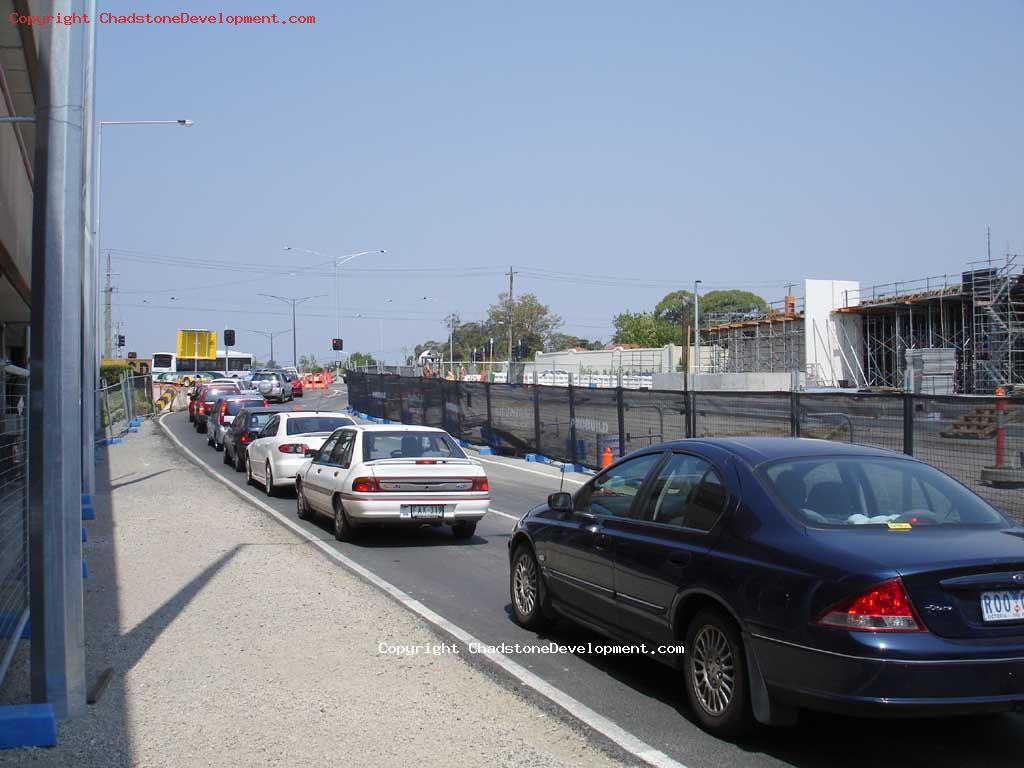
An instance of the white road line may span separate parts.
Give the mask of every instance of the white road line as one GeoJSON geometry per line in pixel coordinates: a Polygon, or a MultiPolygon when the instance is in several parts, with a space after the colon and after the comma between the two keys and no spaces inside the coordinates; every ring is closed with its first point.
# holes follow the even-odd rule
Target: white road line
{"type": "Polygon", "coordinates": [[[504,512],[491,508],[487,510],[492,513],[509,519],[518,521],[522,516],[517,516],[504,512]]]}
{"type": "MultiPolygon", "coordinates": [[[[545,473],[511,464],[476,457],[474,460],[484,463],[491,464],[537,475],[553,480],[561,480],[561,478],[545,473]]],[[[565,476],[564,478],[565,482],[573,483],[577,485],[583,485],[586,481],[581,481],[565,476]]]]}
{"type": "MultiPolygon", "coordinates": [[[[386,580],[336,550],[327,543],[317,538],[269,505],[234,484],[219,474],[179,440],[163,422],[169,414],[164,414],[158,422],[164,434],[209,475],[242,498],[264,511],[329,557],[386,593],[405,607],[465,645],[488,646],[465,630],[449,621],[386,580]]],[[[657,768],[685,768],[687,767],[644,742],[615,723],[544,680],[504,654],[485,651],[479,652],[504,671],[567,712],[635,757],[657,768]]]]}

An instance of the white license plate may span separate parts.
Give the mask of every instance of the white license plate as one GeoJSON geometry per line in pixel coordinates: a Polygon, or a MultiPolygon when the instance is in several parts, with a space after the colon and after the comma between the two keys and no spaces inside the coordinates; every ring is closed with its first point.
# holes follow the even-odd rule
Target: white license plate
{"type": "Polygon", "coordinates": [[[404,516],[408,516],[414,519],[439,519],[443,518],[444,510],[444,505],[402,505],[401,510],[404,516]]]}
{"type": "Polygon", "coordinates": [[[1024,620],[1024,591],[993,591],[991,592],[983,592],[980,599],[983,619],[987,622],[1024,620]]]}

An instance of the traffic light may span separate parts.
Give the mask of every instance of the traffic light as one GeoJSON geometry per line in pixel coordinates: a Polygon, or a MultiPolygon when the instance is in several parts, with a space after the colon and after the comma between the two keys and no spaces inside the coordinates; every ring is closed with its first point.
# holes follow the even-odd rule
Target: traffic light
{"type": "Polygon", "coordinates": [[[224,331],[224,343],[225,347],[230,347],[235,345],[235,331],[229,329],[224,331]]]}
{"type": "Polygon", "coordinates": [[[339,338],[332,338],[332,351],[343,351],[343,340],[339,338]]]}
{"type": "Polygon", "coordinates": [[[118,335],[117,338],[117,345],[120,349],[121,348],[125,346],[125,336],[123,335],[118,335]]]}

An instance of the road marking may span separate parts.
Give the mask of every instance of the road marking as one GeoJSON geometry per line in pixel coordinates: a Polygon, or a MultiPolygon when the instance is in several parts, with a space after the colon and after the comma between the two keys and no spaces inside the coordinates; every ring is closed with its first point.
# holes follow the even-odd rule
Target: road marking
{"type": "MultiPolygon", "coordinates": [[[[511,464],[476,457],[474,460],[484,463],[492,464],[508,468],[541,476],[551,480],[562,479],[555,476],[549,474],[511,464]]],[[[584,485],[586,481],[580,481],[566,476],[564,479],[567,482],[579,485],[584,485]]]]}
{"type": "MultiPolygon", "coordinates": [[[[169,414],[164,414],[158,421],[161,430],[195,463],[205,472],[240,497],[258,507],[347,569],[355,573],[390,596],[406,608],[467,646],[471,645],[488,646],[473,635],[443,617],[391,583],[336,550],[324,541],[314,536],[280,512],[221,475],[181,442],[163,422],[169,414]]],[[[496,652],[480,652],[494,664],[633,756],[657,768],[687,768],[682,764],[656,749],[576,699],[552,685],[507,656],[496,652]]]]}
{"type": "Polygon", "coordinates": [[[509,519],[518,521],[523,516],[517,516],[504,512],[491,508],[487,510],[492,513],[509,519]]]}

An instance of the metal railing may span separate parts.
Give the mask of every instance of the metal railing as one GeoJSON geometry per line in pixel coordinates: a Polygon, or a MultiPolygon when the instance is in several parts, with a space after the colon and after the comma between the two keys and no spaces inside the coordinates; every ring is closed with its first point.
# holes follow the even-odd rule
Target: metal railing
{"type": "Polygon", "coordinates": [[[1021,523],[1024,516],[1024,399],[1007,397],[931,396],[899,393],[697,392],[521,385],[414,378],[349,372],[347,380],[350,405],[363,414],[394,421],[440,427],[460,439],[517,455],[532,453],[596,469],[606,448],[617,457],[658,442],[691,437],[766,436],[798,436],[874,446],[915,456],[947,473],[1021,523]]]}
{"type": "Polygon", "coordinates": [[[28,460],[29,371],[0,360],[0,681],[4,677],[28,618],[29,608],[28,567],[28,460]]]}
{"type": "Polygon", "coordinates": [[[99,392],[103,429],[107,439],[114,438],[128,431],[136,419],[154,414],[156,410],[151,376],[137,376],[121,375],[115,383],[104,383],[99,392]]]}

